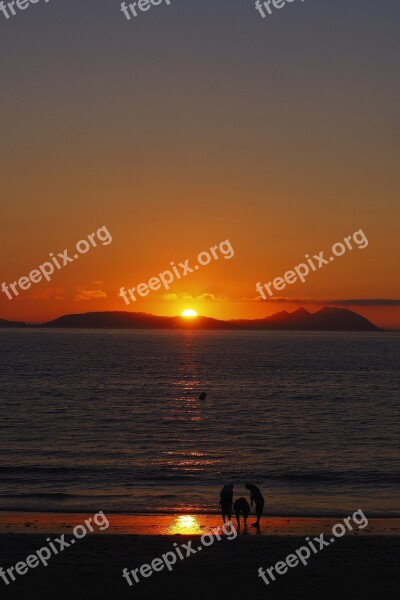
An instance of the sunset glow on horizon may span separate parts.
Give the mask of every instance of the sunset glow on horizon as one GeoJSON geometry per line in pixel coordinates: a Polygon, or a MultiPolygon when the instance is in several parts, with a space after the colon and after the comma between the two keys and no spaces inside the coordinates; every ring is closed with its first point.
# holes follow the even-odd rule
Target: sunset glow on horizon
{"type": "Polygon", "coordinates": [[[179,315],[189,306],[197,313],[220,319],[263,318],[285,309],[292,312],[302,305],[312,312],[335,301],[386,328],[400,328],[400,312],[398,211],[399,183],[394,161],[399,149],[392,127],[398,118],[396,98],[397,7],[386,8],[384,29],[373,4],[363,3],[364,27],[359,26],[359,7],[346,5],[346,28],[341,10],[331,3],[322,10],[304,6],[275,17],[271,32],[245,3],[234,0],[227,12],[219,2],[184,3],[176,10],[158,11],[150,20],[135,21],[135,32],[111,17],[109,3],[97,2],[95,28],[91,9],[82,2],[79,18],[89,25],[83,37],[72,26],[77,16],[71,2],[16,19],[3,30],[1,42],[9,59],[2,78],[2,137],[5,147],[1,188],[3,226],[0,242],[2,282],[13,283],[43,263],[105,224],[114,239],[110,245],[97,247],[53,275],[51,282],[41,281],[12,300],[0,292],[0,319],[43,323],[66,314],[125,310],[169,316],[179,315]],[[254,284],[270,282],[296,265],[362,227],[370,243],[362,252],[354,251],[310,275],[305,283],[297,282],[272,299],[260,301],[254,284]],[[168,290],[161,288],[140,296],[128,308],[118,293],[122,285],[131,288],[188,259],[194,270],[188,276],[175,279],[168,290]],[[221,257],[195,270],[197,254],[221,240],[230,239],[236,253],[229,261],[221,257]],[[19,40],[24,39],[31,52],[21,61],[19,40]],[[57,54],[63,57],[62,70],[52,64],[57,54]],[[338,47],[336,32],[343,30],[343,39],[338,47]],[[25,98],[30,97],[30,111],[26,111],[25,98]],[[379,86],[373,78],[379,72],[379,86]]]}
{"type": "Polygon", "coordinates": [[[197,312],[195,310],[191,309],[186,309],[182,312],[181,316],[187,318],[193,318],[198,316],[197,312]]]}

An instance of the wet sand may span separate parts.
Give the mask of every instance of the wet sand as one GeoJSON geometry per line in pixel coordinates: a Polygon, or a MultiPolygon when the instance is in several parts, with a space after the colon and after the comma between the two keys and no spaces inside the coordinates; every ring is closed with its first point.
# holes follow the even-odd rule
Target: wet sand
{"type": "MultiPolygon", "coordinates": [[[[220,515],[171,515],[146,515],[112,514],[106,513],[109,524],[108,529],[102,532],[98,532],[96,527],[92,535],[98,533],[109,535],[113,534],[132,535],[172,535],[176,534],[193,535],[206,533],[221,525],[222,521],[220,515]]],[[[71,533],[74,526],[80,524],[93,515],[89,513],[36,513],[0,512],[0,533],[71,533]]],[[[251,536],[259,535],[290,536],[298,536],[317,535],[321,533],[329,533],[333,525],[342,520],[343,516],[333,517],[262,517],[262,529],[258,532],[249,525],[254,521],[254,516],[250,516],[248,522],[249,526],[245,532],[243,525],[239,534],[251,536]]],[[[393,536],[400,535],[400,518],[370,518],[367,527],[349,533],[346,535],[386,535],[393,536]]],[[[236,525],[234,517],[232,522],[236,525]]]]}

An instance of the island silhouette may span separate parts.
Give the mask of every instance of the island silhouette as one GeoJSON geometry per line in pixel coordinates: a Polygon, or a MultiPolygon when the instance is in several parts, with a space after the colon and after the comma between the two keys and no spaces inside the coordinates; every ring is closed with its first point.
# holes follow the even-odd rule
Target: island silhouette
{"type": "Polygon", "coordinates": [[[181,317],[159,316],[141,312],[128,312],[124,311],[106,312],[93,312],[78,314],[68,314],[46,323],[34,324],[8,321],[0,319],[0,328],[24,327],[47,328],[119,329],[209,330],[276,330],[299,331],[381,331],[383,330],[364,317],[348,309],[332,307],[325,307],[314,313],[310,313],[302,307],[293,312],[282,311],[261,319],[244,319],[222,320],[201,316],[188,320],[181,317]]]}

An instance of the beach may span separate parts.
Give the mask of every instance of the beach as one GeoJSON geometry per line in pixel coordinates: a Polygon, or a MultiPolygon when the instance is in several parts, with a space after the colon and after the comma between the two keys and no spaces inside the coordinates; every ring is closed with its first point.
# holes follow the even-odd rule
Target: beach
{"type": "MultiPolygon", "coordinates": [[[[198,598],[225,599],[251,596],[281,599],[302,598],[350,598],[354,600],[385,599],[394,598],[399,587],[398,561],[400,556],[400,519],[372,519],[364,529],[351,532],[309,559],[307,566],[300,564],[267,586],[258,575],[259,566],[267,569],[305,544],[305,537],[328,531],[339,518],[312,519],[308,518],[266,519],[259,535],[249,527],[249,533],[242,531],[234,538],[223,535],[210,546],[174,564],[171,572],[165,569],[130,585],[122,576],[123,569],[135,569],[174,549],[174,543],[180,546],[191,541],[194,548],[200,547],[200,535],[188,534],[154,535],[131,533],[137,531],[150,531],[154,520],[159,531],[170,522],[170,530],[179,520],[179,516],[138,517],[133,515],[107,515],[109,526],[107,530],[90,534],[56,556],[50,558],[46,567],[40,565],[7,586],[2,582],[4,596],[11,599],[38,598],[42,600],[75,598],[89,600],[122,600],[134,597],[145,600],[161,596],[165,598],[198,598]]],[[[79,514],[42,514],[36,515],[0,514],[0,565],[5,569],[21,561],[44,545],[48,536],[53,539],[62,532],[66,540],[71,541],[73,525],[84,522],[88,515],[79,514]]],[[[210,531],[211,523],[222,524],[217,514],[197,518],[202,531],[210,531]]]]}

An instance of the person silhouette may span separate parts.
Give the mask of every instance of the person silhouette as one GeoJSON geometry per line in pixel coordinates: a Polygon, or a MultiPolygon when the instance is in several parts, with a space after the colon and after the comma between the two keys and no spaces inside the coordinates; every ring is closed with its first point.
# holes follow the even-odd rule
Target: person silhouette
{"type": "Polygon", "coordinates": [[[245,528],[247,527],[247,519],[250,513],[250,506],[248,502],[245,497],[240,497],[234,502],[233,509],[235,513],[237,522],[238,528],[240,528],[240,515],[242,515],[244,520],[245,528]]]}
{"type": "Polygon", "coordinates": [[[247,483],[245,485],[246,489],[250,490],[250,494],[251,506],[255,503],[256,509],[256,516],[257,518],[256,523],[252,523],[252,526],[259,528],[260,526],[260,521],[263,511],[265,501],[260,490],[257,486],[247,483]]]}
{"type": "Polygon", "coordinates": [[[221,489],[220,496],[219,506],[221,510],[223,521],[225,524],[225,517],[228,517],[228,522],[231,521],[232,515],[233,490],[234,485],[232,484],[227,484],[221,489]]]}

